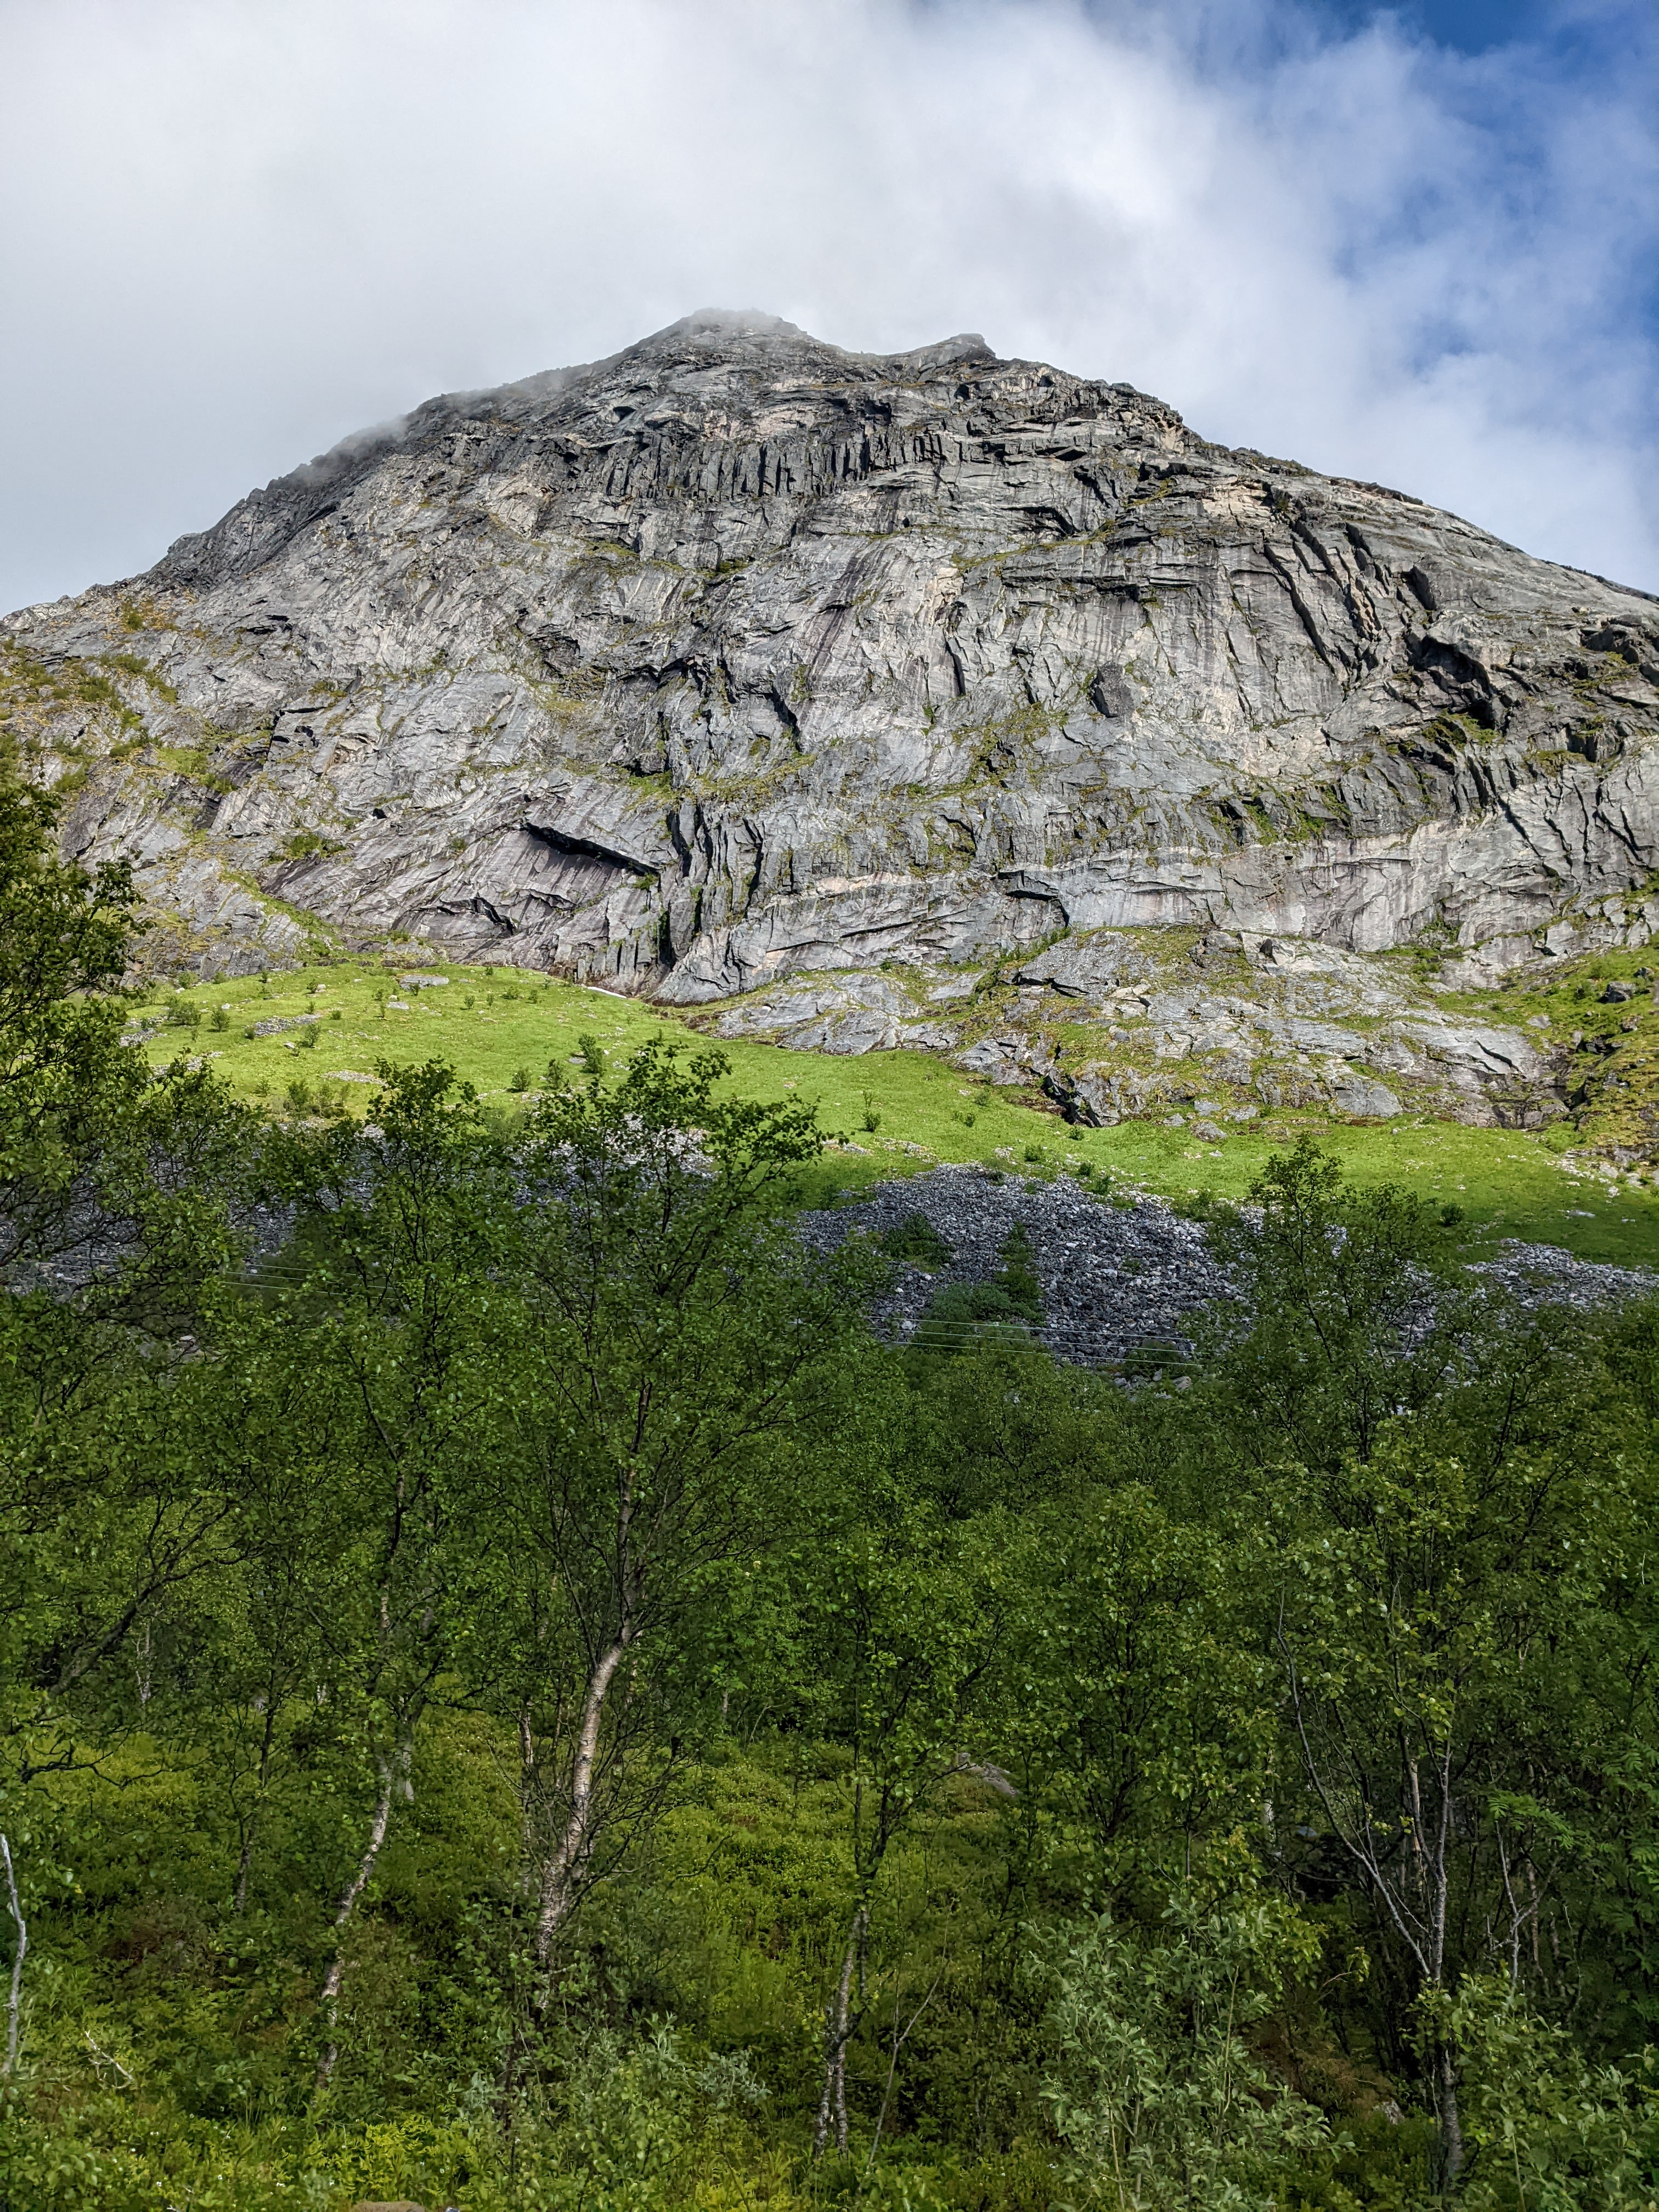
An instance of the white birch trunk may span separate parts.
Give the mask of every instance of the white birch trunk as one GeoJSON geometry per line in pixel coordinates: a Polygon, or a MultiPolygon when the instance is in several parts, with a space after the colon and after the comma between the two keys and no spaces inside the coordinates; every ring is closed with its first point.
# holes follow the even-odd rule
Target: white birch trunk
{"type": "Polygon", "coordinates": [[[594,1841],[594,1774],[605,1701],[619,1667],[627,1654],[629,1639],[626,1629],[601,1655],[589,1678],[584,1694],[573,1765],[568,1812],[557,1844],[542,1866],[536,1948],[538,1964],[545,1974],[559,1929],[568,1917],[575,1899],[577,1884],[594,1841]]]}

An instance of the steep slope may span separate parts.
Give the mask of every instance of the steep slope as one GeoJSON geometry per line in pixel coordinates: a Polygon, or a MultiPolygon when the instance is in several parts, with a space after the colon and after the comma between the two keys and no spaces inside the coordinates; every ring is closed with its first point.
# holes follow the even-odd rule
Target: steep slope
{"type": "Polygon", "coordinates": [[[553,969],[686,1006],[726,998],[799,970],[980,959],[1102,927],[1219,926],[1361,951],[1430,941],[1499,969],[1539,951],[1641,941],[1659,922],[1659,602],[1524,555],[1408,496],[1206,443],[1158,400],[953,340],[894,358],[849,355],[766,317],[698,314],[599,365],[435,401],[255,493],[136,582],[25,611],[3,624],[9,717],[45,775],[72,781],[69,840],[87,853],[133,852],[155,900],[179,917],[166,957],[198,968],[246,970],[301,949],[317,921],[353,945],[401,933],[440,953],[553,969]]]}

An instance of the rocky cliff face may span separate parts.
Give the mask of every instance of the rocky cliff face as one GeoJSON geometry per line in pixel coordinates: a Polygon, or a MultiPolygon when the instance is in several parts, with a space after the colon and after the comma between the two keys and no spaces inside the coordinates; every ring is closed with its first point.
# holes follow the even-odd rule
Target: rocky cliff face
{"type": "Polygon", "coordinates": [[[1206,442],[1158,400],[953,340],[893,358],[848,355],[768,318],[699,315],[599,364],[434,401],[252,495],[137,581],[22,612],[2,625],[9,720],[46,775],[71,780],[69,842],[87,853],[133,852],[154,899],[178,918],[173,958],[245,969],[298,949],[318,922],[350,945],[403,933],[439,953],[550,969],[686,1006],[732,997],[796,972],[963,962],[1036,949],[1062,933],[1173,924],[1266,933],[1359,951],[1429,940],[1498,968],[1539,950],[1641,939],[1659,924],[1659,602],[1522,554],[1408,496],[1206,442]]]}

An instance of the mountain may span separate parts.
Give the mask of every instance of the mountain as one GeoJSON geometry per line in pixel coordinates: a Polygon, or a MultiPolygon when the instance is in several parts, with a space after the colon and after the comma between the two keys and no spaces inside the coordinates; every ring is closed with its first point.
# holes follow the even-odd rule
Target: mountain
{"type": "Polygon", "coordinates": [[[131,852],[153,902],[176,920],[157,955],[210,972],[295,957],[319,929],[354,947],[402,933],[434,955],[549,969],[684,1006],[728,999],[796,973],[990,961],[1086,931],[1179,925],[1310,941],[1335,954],[1426,944],[1488,975],[1540,952],[1638,941],[1659,924],[1659,601],[1518,551],[1411,496],[1209,442],[1139,391],[995,356],[975,336],[886,357],[843,352],[771,317],[702,313],[599,363],[432,401],[256,492],[137,580],[15,614],[3,624],[8,717],[43,775],[68,782],[67,842],[87,854],[131,852]]]}

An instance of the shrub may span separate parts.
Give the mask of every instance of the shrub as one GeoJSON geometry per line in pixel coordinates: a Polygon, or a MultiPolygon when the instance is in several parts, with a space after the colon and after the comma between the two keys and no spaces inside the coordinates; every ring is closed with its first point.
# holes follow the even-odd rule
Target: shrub
{"type": "Polygon", "coordinates": [[[585,1073],[596,1078],[604,1074],[605,1065],[605,1053],[596,1036],[589,1033],[581,1033],[577,1039],[579,1054],[585,1073]]]}
{"type": "Polygon", "coordinates": [[[290,1109],[295,1115],[301,1115],[310,1112],[313,1103],[313,1095],[310,1084],[302,1078],[296,1077],[289,1082],[286,1091],[286,1097],[290,1109]]]}
{"type": "Polygon", "coordinates": [[[1043,2083],[1043,2095],[1068,2156],[1069,2179],[1083,2200],[1161,2207],[1194,2203],[1258,2207],[1285,2201],[1282,2185],[1331,2139],[1322,2115],[1271,2074],[1252,2051],[1243,2031],[1269,2011],[1274,1986],[1317,1953],[1311,1934],[1280,1899],[1206,1911],[1180,1897],[1166,1911],[1162,1940],[1101,1918],[1051,1937],[1048,1956],[1057,1990],[1049,2021],[1057,2063],[1043,2083]]]}
{"type": "Polygon", "coordinates": [[[532,1077],[529,1070],[521,1066],[514,1071],[508,1082],[507,1087],[514,1094],[524,1094],[531,1089],[532,1077]]]}
{"type": "Polygon", "coordinates": [[[345,849],[338,841],[331,840],[313,830],[295,832],[278,850],[276,857],[280,860],[295,860],[337,853],[345,849]]]}
{"type": "Polygon", "coordinates": [[[896,1226],[884,1232],[878,1242],[892,1256],[933,1270],[948,1265],[953,1256],[952,1248],[925,1216],[918,1212],[910,1212],[896,1226]]]}
{"type": "Polygon", "coordinates": [[[1024,1340],[1028,1334],[1029,1319],[1000,1285],[994,1283],[947,1285],[933,1295],[919,1324],[915,1340],[920,1350],[956,1352],[969,1340],[984,1336],[1024,1340]]]}
{"type": "Polygon", "coordinates": [[[1030,1239],[1024,1224],[1017,1222],[1001,1249],[1002,1267],[994,1282],[1004,1291],[1016,1311],[1035,1323],[1042,1321],[1041,1288],[1030,1239]]]}
{"type": "Polygon", "coordinates": [[[214,1008],[209,1018],[209,1026],[211,1030],[222,1033],[228,1030],[230,1024],[229,1009],[222,1005],[214,1008]]]}
{"type": "Polygon", "coordinates": [[[880,1127],[882,1117],[880,1113],[872,1108],[866,1105],[862,1119],[862,1125],[866,1132],[873,1133],[880,1127]]]}

